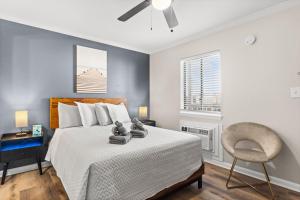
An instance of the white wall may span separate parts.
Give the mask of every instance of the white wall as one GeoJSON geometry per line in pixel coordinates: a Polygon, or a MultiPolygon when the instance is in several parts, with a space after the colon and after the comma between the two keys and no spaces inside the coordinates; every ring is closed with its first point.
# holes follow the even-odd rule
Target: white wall
{"type": "MultiPolygon", "coordinates": [[[[293,86],[300,86],[300,76],[296,74],[300,71],[300,6],[233,28],[225,30],[198,40],[151,55],[150,62],[150,94],[151,118],[157,121],[158,125],[165,128],[178,129],[179,120],[183,117],[179,116],[180,98],[180,59],[220,49],[222,64],[222,74],[223,124],[225,128],[230,124],[242,121],[251,121],[265,124],[278,132],[285,144],[281,153],[268,168],[271,175],[291,181],[300,183],[300,99],[293,99],[289,97],[289,89],[293,86]],[[245,46],[243,42],[245,37],[250,34],[255,34],[258,42],[253,46],[245,46]]],[[[253,169],[260,169],[251,164],[246,166],[253,169]]],[[[231,158],[225,154],[225,160],[230,162],[231,158]]],[[[200,118],[195,120],[202,121],[200,118]]]]}

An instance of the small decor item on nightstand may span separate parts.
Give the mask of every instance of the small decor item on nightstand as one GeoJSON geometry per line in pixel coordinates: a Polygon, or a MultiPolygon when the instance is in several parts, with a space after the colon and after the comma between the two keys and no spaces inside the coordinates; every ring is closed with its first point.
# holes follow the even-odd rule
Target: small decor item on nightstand
{"type": "Polygon", "coordinates": [[[32,128],[33,126],[32,131],[32,136],[42,136],[42,125],[33,125],[32,128]]]}
{"type": "Polygon", "coordinates": [[[20,128],[20,132],[16,133],[16,136],[19,137],[26,136],[27,134],[27,132],[25,132],[24,133],[23,128],[28,127],[28,111],[24,110],[26,111],[16,111],[15,114],[15,120],[16,128],[20,128]]]}

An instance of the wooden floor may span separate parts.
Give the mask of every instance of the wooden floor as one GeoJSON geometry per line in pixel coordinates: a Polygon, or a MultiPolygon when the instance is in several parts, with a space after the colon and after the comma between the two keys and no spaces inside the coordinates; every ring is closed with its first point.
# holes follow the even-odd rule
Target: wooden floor
{"type": "MultiPolygon", "coordinates": [[[[0,187],[0,199],[3,200],[66,200],[68,199],[63,187],[53,168],[51,167],[44,170],[44,175],[40,176],[37,170],[8,177],[6,183],[0,187]]],[[[214,165],[206,164],[205,169],[205,174],[203,177],[203,188],[198,191],[196,183],[179,191],[165,198],[167,200],[240,200],[263,200],[268,199],[249,189],[238,189],[226,190],[225,183],[227,177],[228,171],[214,165]]],[[[273,186],[279,200],[300,200],[300,193],[293,192],[277,186],[273,186]]],[[[265,185],[258,188],[267,195],[268,193],[268,189],[265,185]]],[[[248,177],[240,176],[250,182],[257,181],[248,177]]]]}

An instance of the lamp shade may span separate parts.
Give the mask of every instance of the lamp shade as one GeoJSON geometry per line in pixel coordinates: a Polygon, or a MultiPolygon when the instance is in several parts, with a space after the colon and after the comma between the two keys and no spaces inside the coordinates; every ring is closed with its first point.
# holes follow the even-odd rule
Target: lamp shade
{"type": "Polygon", "coordinates": [[[142,106],[140,107],[139,108],[139,118],[144,119],[148,117],[148,111],[147,113],[148,109],[147,106],[142,106]]]}
{"type": "Polygon", "coordinates": [[[17,128],[28,127],[28,111],[16,111],[15,114],[15,118],[16,126],[17,128]]]}

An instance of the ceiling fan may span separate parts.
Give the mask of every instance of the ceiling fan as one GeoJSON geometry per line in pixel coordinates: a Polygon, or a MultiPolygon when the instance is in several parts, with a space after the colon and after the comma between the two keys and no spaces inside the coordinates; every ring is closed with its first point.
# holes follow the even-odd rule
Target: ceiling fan
{"type": "Polygon", "coordinates": [[[179,24],[178,23],[174,10],[172,6],[173,0],[145,0],[118,18],[118,20],[124,22],[126,21],[149,6],[152,5],[155,9],[163,11],[163,13],[167,22],[168,25],[171,30],[171,32],[173,32],[173,28],[177,26],[179,24]]]}

